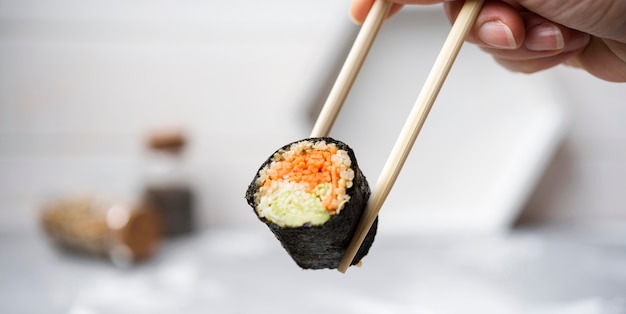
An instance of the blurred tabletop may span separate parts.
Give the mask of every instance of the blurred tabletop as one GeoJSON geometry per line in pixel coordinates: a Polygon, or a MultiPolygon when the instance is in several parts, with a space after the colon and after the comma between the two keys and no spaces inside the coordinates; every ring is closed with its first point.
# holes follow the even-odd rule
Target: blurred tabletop
{"type": "Polygon", "coordinates": [[[386,231],[383,225],[369,254],[364,258],[362,268],[351,267],[345,275],[333,270],[300,270],[270,233],[261,225],[258,230],[215,229],[199,232],[191,236],[166,241],[155,258],[143,264],[125,268],[116,267],[107,261],[76,255],[70,255],[55,248],[39,233],[0,233],[0,270],[0,304],[4,313],[292,313],[481,313],[569,313],[626,313],[626,229],[622,226],[603,226],[582,228],[553,226],[516,229],[503,235],[463,236],[402,235],[386,231]]]}

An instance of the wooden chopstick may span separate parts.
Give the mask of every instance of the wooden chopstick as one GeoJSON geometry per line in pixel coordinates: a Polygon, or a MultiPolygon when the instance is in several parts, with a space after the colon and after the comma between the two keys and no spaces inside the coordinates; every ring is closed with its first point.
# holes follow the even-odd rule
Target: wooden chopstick
{"type": "Polygon", "coordinates": [[[359,31],[355,40],[335,82],[312,130],[311,137],[324,137],[328,135],[358,74],[377,34],[391,7],[392,3],[386,0],[377,0],[373,5],[359,31]]]}
{"type": "Polygon", "coordinates": [[[444,82],[461,47],[467,34],[473,25],[482,6],[484,0],[467,0],[463,6],[449,33],[425,83],[382,170],[372,194],[351,241],[337,269],[342,273],[346,272],[378,214],[384,202],[397,178],[402,167],[407,158],[410,151],[444,82]]]}

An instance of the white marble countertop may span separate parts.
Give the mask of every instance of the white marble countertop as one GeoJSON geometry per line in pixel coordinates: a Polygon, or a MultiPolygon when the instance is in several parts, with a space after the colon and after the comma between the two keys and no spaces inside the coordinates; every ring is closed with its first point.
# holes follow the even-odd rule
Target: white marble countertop
{"type": "Polygon", "coordinates": [[[105,261],[62,253],[47,243],[43,236],[36,234],[0,234],[2,280],[0,284],[0,304],[7,313],[355,313],[479,313],[601,314],[626,313],[626,228],[604,228],[593,229],[547,228],[516,230],[507,235],[483,237],[436,237],[391,235],[381,230],[362,268],[352,268],[345,274],[330,270],[305,271],[298,268],[262,224],[258,230],[239,231],[228,229],[201,232],[193,236],[168,241],[157,256],[148,263],[127,269],[119,269],[105,261]]]}

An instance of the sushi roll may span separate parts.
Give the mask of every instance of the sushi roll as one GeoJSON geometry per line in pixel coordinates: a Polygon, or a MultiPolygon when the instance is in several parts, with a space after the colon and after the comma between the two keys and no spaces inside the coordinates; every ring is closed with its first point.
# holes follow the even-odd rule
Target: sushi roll
{"type": "MultiPolygon", "coordinates": [[[[344,143],[328,137],[305,139],[288,144],[278,150],[263,163],[246,191],[246,199],[259,219],[266,224],[296,263],[303,269],[336,269],[346,251],[370,196],[370,189],[366,179],[359,168],[353,150],[344,143]]],[[[374,240],[378,219],[376,219],[351,265],[358,264],[368,252],[374,240]]]]}

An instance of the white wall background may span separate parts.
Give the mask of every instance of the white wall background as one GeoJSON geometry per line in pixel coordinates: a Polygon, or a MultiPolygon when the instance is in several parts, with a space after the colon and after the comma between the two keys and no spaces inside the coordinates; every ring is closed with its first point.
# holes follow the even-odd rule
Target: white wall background
{"type": "MultiPolygon", "coordinates": [[[[0,0],[0,200],[0,230],[22,230],[35,228],[39,206],[50,198],[88,190],[131,201],[139,189],[143,138],[148,129],[165,124],[183,124],[189,129],[192,141],[187,160],[201,199],[200,211],[204,224],[259,226],[242,198],[245,188],[260,163],[278,146],[309,135],[312,107],[325,97],[326,87],[356,28],[347,19],[348,1],[195,1],[80,1],[0,0]]],[[[502,210],[500,223],[508,223],[525,206],[527,220],[575,221],[580,222],[626,218],[626,115],[626,85],[602,82],[575,70],[561,68],[534,76],[513,75],[499,68],[475,47],[466,46],[457,63],[424,132],[422,150],[442,143],[437,136],[456,134],[450,119],[459,107],[497,129],[472,130],[486,139],[476,141],[491,158],[495,149],[486,137],[500,134],[502,148],[522,149],[506,141],[507,131],[528,139],[536,139],[537,145],[524,146],[516,163],[501,159],[507,169],[525,169],[503,177],[479,153],[472,155],[482,166],[437,167],[432,164],[407,170],[406,181],[417,176],[427,182],[459,172],[457,192],[471,187],[479,191],[496,186],[506,186],[507,199],[494,208],[502,210]],[[530,124],[505,124],[516,115],[538,122],[539,129],[530,124]],[[536,185],[554,151],[559,153],[536,189],[536,185]],[[481,177],[475,170],[487,169],[481,177]]],[[[406,11],[386,24],[347,104],[336,133],[361,150],[361,161],[372,185],[397,132],[447,29],[447,22],[437,7],[406,11]],[[366,129],[372,134],[360,136],[347,117],[359,121],[375,118],[383,124],[366,129]],[[366,145],[372,138],[384,144],[379,148],[366,145]]],[[[413,202],[412,185],[400,181],[397,193],[390,195],[389,206],[405,209],[397,213],[419,219],[422,212],[410,212],[405,208],[413,202]]],[[[454,207],[442,217],[477,217],[468,210],[488,207],[467,202],[468,213],[454,207]]],[[[421,200],[445,200],[450,184],[442,181],[441,188],[421,200]]],[[[458,152],[459,136],[447,136],[448,152],[458,152]]],[[[427,160],[443,160],[435,152],[427,160]]],[[[507,150],[501,155],[508,158],[515,151],[507,150]]],[[[417,161],[425,154],[414,153],[417,161]]]]}

